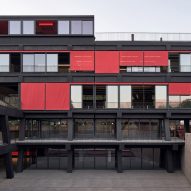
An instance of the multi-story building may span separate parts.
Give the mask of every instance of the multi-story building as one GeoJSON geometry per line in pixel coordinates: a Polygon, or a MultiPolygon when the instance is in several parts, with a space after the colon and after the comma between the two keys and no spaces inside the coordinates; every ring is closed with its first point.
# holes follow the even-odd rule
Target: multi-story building
{"type": "MultiPolygon", "coordinates": [[[[2,136],[0,148],[1,157],[5,158],[6,164],[7,178],[13,178],[13,163],[17,162],[16,169],[19,173],[25,168],[53,168],[66,169],[68,173],[75,169],[115,169],[119,172],[132,169],[158,169],[165,168],[169,173],[180,167],[181,151],[184,145],[184,133],[190,131],[191,93],[191,42],[181,38],[189,36],[179,34],[178,39],[173,40],[166,34],[156,35],[154,40],[145,40],[146,35],[114,34],[100,34],[101,41],[94,38],[94,16],[0,16],[0,128],[2,136]],[[130,38],[125,40],[108,40],[104,35],[122,38],[130,38]]],[[[175,33],[173,38],[177,38],[175,33]]]]}

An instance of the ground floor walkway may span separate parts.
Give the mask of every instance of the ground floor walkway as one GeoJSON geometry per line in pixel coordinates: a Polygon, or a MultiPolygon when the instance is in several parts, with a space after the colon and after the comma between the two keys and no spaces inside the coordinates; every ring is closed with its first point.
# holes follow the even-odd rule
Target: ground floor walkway
{"type": "Polygon", "coordinates": [[[74,170],[73,173],[66,173],[66,171],[60,170],[39,170],[35,169],[31,170],[30,169],[22,171],[24,173],[16,173],[14,179],[5,179],[0,176],[0,191],[50,191],[54,190],[55,191],[117,191],[173,191],[191,191],[191,185],[190,185],[181,171],[177,171],[174,173],[168,173],[164,170],[134,170],[124,171],[124,173],[118,173],[114,170],[74,170]]]}

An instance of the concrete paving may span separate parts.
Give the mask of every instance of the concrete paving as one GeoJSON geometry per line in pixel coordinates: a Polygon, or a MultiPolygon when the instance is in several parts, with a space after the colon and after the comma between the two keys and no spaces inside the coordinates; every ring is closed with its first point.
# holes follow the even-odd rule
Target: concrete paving
{"type": "Polygon", "coordinates": [[[14,179],[0,179],[0,191],[181,191],[191,191],[191,186],[187,180],[184,176],[180,171],[170,174],[163,170],[147,171],[135,171],[133,170],[122,173],[117,173],[116,171],[104,170],[76,170],[72,173],[67,173],[61,170],[26,170],[22,173],[16,174],[14,179]]]}

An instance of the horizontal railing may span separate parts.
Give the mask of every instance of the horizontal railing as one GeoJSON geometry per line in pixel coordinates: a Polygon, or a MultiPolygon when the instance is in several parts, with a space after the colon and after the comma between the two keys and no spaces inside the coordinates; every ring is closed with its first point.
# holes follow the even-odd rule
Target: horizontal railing
{"type": "Polygon", "coordinates": [[[191,41],[191,33],[166,33],[148,32],[97,32],[95,33],[96,41],[191,41]]]}

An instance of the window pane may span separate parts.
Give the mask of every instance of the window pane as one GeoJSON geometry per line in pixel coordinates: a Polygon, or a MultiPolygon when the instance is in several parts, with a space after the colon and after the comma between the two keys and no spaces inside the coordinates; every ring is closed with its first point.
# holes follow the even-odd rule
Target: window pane
{"type": "Polygon", "coordinates": [[[72,34],[81,34],[82,32],[81,25],[81,21],[71,21],[71,24],[72,34]]]}
{"type": "Polygon", "coordinates": [[[0,72],[9,72],[9,54],[0,54],[0,72]]]}
{"type": "Polygon", "coordinates": [[[69,34],[69,21],[58,21],[58,34],[69,34]]]}
{"type": "Polygon", "coordinates": [[[35,54],[35,72],[45,72],[45,54],[35,54]]]}
{"type": "Polygon", "coordinates": [[[9,24],[10,25],[9,28],[10,26],[9,30],[9,34],[21,34],[21,21],[10,21],[9,24]]]}
{"type": "Polygon", "coordinates": [[[46,35],[51,34],[57,34],[57,22],[52,20],[38,20],[40,21],[36,21],[36,34],[48,34],[46,35]]]}
{"type": "Polygon", "coordinates": [[[23,54],[23,72],[34,72],[34,54],[23,54]]]}
{"type": "Polygon", "coordinates": [[[83,31],[82,33],[85,34],[93,34],[93,21],[82,21],[83,31]]]}
{"type": "Polygon", "coordinates": [[[120,108],[131,108],[131,86],[120,86],[120,108]]]}
{"type": "Polygon", "coordinates": [[[75,86],[71,86],[71,100],[72,108],[82,108],[82,86],[80,85],[73,85],[75,86]]]}
{"type": "Polygon", "coordinates": [[[47,72],[58,72],[58,54],[47,54],[47,72]]]}
{"type": "Polygon", "coordinates": [[[144,70],[144,72],[155,72],[155,67],[145,67],[144,70]]]}
{"type": "Polygon", "coordinates": [[[167,91],[167,87],[165,86],[155,86],[155,108],[164,108],[166,107],[167,91]]]}
{"type": "Polygon", "coordinates": [[[34,21],[23,21],[23,34],[34,34],[34,21]]]}
{"type": "Polygon", "coordinates": [[[132,67],[132,72],[143,72],[143,67],[132,67]]]}
{"type": "Polygon", "coordinates": [[[106,93],[106,108],[118,108],[118,86],[107,86],[106,93]]]}
{"type": "Polygon", "coordinates": [[[180,96],[169,96],[169,106],[173,108],[175,108],[179,107],[180,101],[180,96]]]}
{"type": "Polygon", "coordinates": [[[183,72],[190,72],[191,70],[191,63],[190,54],[180,54],[180,71],[183,72]]]}
{"type": "Polygon", "coordinates": [[[0,33],[1,35],[5,35],[8,34],[8,21],[4,20],[0,21],[0,33]]]}

